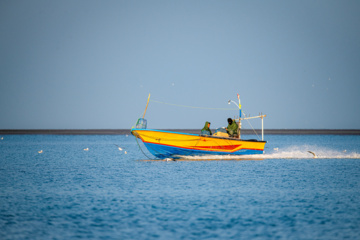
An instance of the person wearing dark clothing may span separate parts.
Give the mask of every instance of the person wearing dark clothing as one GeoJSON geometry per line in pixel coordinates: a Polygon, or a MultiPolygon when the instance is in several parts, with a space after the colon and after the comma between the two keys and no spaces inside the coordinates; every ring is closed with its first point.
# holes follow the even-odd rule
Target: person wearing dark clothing
{"type": "Polygon", "coordinates": [[[228,125],[226,129],[228,134],[229,134],[230,137],[237,137],[238,135],[238,126],[235,121],[230,118],[228,118],[227,121],[228,121],[228,125]]]}
{"type": "Polygon", "coordinates": [[[210,125],[211,123],[207,121],[206,122],[204,127],[201,131],[201,134],[204,135],[212,135],[212,133],[210,129],[210,125]]]}

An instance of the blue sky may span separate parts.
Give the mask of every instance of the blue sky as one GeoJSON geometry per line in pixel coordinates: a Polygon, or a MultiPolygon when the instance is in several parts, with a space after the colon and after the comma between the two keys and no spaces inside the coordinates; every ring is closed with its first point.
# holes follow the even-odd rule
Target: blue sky
{"type": "MultiPolygon", "coordinates": [[[[144,111],[148,95],[154,100],[174,104],[208,108],[237,108],[227,104],[228,99],[237,100],[236,93],[240,93],[243,111],[254,116],[260,112],[267,114],[264,128],[287,129],[295,128],[348,129],[360,129],[360,26],[360,1],[179,1],[22,1],[0,1],[0,129],[122,129],[131,128],[144,111]]],[[[237,110],[212,110],[172,106],[150,101],[146,116],[149,128],[202,128],[206,120],[212,122],[211,128],[226,126],[226,118],[237,116],[237,110]]],[[[255,127],[260,127],[260,120],[254,120],[251,124],[255,127]]]]}

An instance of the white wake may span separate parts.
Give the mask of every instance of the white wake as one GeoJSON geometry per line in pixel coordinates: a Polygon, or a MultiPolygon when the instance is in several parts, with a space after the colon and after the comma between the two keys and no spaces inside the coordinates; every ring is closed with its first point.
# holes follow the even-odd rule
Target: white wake
{"type": "Polygon", "coordinates": [[[181,159],[188,160],[239,160],[276,159],[310,159],[314,158],[321,159],[360,159],[360,153],[352,151],[345,150],[337,150],[321,147],[311,146],[306,145],[302,146],[292,146],[284,148],[275,148],[267,151],[263,154],[245,155],[217,155],[195,156],[181,156],[181,159]]]}

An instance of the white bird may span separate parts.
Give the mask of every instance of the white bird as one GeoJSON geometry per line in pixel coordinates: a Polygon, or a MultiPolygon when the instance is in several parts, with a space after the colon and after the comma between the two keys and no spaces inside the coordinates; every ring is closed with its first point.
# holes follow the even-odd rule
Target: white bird
{"type": "Polygon", "coordinates": [[[272,150],[278,151],[279,149],[280,148],[275,148],[272,150]]]}
{"type": "Polygon", "coordinates": [[[127,151],[124,151],[124,154],[127,154],[127,151]]]}
{"type": "Polygon", "coordinates": [[[119,151],[122,151],[123,150],[119,145],[115,144],[114,145],[118,147],[119,151]]]}
{"type": "Polygon", "coordinates": [[[37,152],[41,154],[42,152],[43,154],[43,150],[41,150],[37,152]]]}
{"type": "Polygon", "coordinates": [[[88,151],[89,149],[90,148],[85,148],[84,151],[88,151]]]}
{"type": "Polygon", "coordinates": [[[1,141],[2,140],[5,138],[1,137],[1,141]]]}

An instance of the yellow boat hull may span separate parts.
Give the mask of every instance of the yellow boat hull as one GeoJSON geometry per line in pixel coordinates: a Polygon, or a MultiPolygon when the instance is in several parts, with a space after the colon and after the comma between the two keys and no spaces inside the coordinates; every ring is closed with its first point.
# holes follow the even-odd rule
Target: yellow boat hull
{"type": "Polygon", "coordinates": [[[131,133],[136,137],[142,140],[147,149],[155,156],[159,158],[177,158],[183,156],[219,155],[239,155],[262,154],[265,146],[266,141],[246,140],[231,138],[183,133],[159,130],[145,129],[132,129],[131,133]]]}

